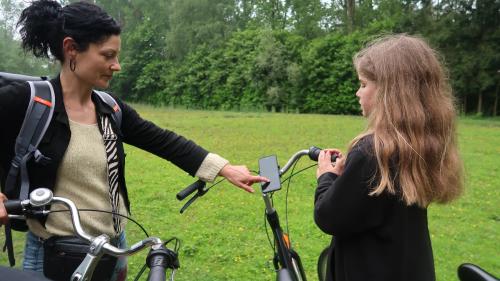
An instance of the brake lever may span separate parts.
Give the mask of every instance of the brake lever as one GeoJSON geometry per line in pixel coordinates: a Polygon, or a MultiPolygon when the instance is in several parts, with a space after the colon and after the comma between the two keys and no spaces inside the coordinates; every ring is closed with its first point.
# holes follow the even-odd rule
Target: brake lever
{"type": "Polygon", "coordinates": [[[207,193],[209,189],[205,189],[206,185],[207,184],[203,184],[203,185],[199,187],[197,193],[192,196],[180,210],[181,215],[196,199],[197,199],[207,193]]]}
{"type": "Polygon", "coordinates": [[[26,220],[26,218],[29,218],[45,216],[51,213],[50,212],[50,211],[43,208],[41,209],[37,209],[25,208],[23,211],[24,214],[22,215],[13,215],[9,214],[8,217],[9,219],[26,220]]]}

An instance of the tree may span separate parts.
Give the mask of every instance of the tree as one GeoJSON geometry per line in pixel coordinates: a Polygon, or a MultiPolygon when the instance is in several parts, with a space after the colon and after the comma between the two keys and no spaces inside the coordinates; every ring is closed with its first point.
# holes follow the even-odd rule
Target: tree
{"type": "Polygon", "coordinates": [[[476,113],[480,115],[495,111],[494,106],[490,106],[490,101],[494,102],[499,77],[497,73],[500,62],[500,16],[500,2],[494,0],[472,1],[449,1],[443,0],[437,8],[437,20],[433,25],[437,28],[427,35],[436,43],[444,54],[451,74],[451,80],[455,90],[462,104],[463,112],[467,112],[474,108],[476,113]]]}
{"type": "Polygon", "coordinates": [[[150,70],[158,68],[158,61],[162,61],[166,59],[166,44],[165,37],[161,35],[162,30],[158,22],[146,17],[140,25],[136,26],[134,30],[130,31],[123,40],[126,47],[122,52],[121,59],[122,70],[113,81],[112,87],[120,96],[134,100],[147,100],[154,90],[158,89],[161,85],[154,85],[145,81],[149,81],[147,76],[155,73],[150,70]],[[147,66],[151,64],[155,66],[147,66]]]}
{"type": "Polygon", "coordinates": [[[352,64],[352,57],[356,51],[360,50],[363,34],[358,32],[354,32],[346,36],[339,32],[330,34],[323,38],[319,38],[311,42],[303,56],[302,71],[304,79],[302,87],[302,91],[303,103],[300,109],[301,112],[311,112],[335,114],[350,114],[359,113],[359,106],[355,94],[358,82],[356,73],[352,64]]]}
{"type": "Polygon", "coordinates": [[[182,58],[197,46],[203,44],[213,47],[219,46],[228,39],[230,34],[235,28],[234,24],[236,10],[234,5],[235,1],[225,0],[173,0],[169,10],[170,11],[169,28],[166,39],[169,47],[168,52],[170,57],[178,60],[182,58]]]}
{"type": "Polygon", "coordinates": [[[320,26],[320,23],[325,13],[323,4],[318,0],[292,0],[291,3],[291,16],[290,21],[293,26],[293,31],[299,35],[308,39],[316,38],[323,35],[323,31],[320,26]]]}
{"type": "Polygon", "coordinates": [[[0,0],[0,14],[3,16],[0,19],[0,53],[2,54],[2,58],[0,61],[0,71],[2,71],[39,76],[53,76],[56,70],[54,68],[52,64],[45,59],[38,59],[29,53],[24,53],[20,47],[22,43],[16,39],[15,39],[16,23],[21,12],[24,7],[24,3],[17,3],[17,1],[9,0],[0,0]]]}
{"type": "Polygon", "coordinates": [[[355,27],[355,11],[356,7],[355,2],[354,0],[344,0],[344,4],[346,16],[346,20],[347,30],[349,33],[353,31],[355,27]]]}

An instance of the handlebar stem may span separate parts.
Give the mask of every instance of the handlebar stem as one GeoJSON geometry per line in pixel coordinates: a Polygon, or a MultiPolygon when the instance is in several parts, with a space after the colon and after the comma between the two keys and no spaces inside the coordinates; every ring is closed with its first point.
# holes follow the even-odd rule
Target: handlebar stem
{"type": "Polygon", "coordinates": [[[276,211],[272,205],[271,201],[267,193],[262,193],[266,208],[266,213],[269,214],[274,213],[276,211]]]}
{"type": "Polygon", "coordinates": [[[109,237],[104,234],[94,238],[90,246],[90,249],[82,263],[78,267],[74,272],[70,280],[73,281],[91,281],[93,274],[98,262],[102,256],[104,252],[102,250],[104,246],[109,242],[109,237]]]}

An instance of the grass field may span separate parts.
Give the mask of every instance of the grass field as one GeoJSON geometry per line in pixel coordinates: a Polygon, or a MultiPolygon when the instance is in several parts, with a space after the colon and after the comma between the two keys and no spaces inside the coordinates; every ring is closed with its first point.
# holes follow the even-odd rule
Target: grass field
{"type": "MultiPolygon", "coordinates": [[[[175,193],[195,180],[163,159],[127,146],[127,180],[132,206],[132,215],[154,236],[165,238],[175,236],[183,240],[180,254],[181,268],[175,280],[275,280],[271,259],[272,253],[264,227],[264,203],[258,191],[254,194],[246,193],[225,183],[215,187],[181,215],[179,211],[183,204],[175,199],[175,193]]],[[[437,277],[439,281],[457,280],[456,267],[463,262],[475,263],[500,276],[500,120],[462,118],[459,122],[459,134],[460,150],[466,167],[466,190],[463,197],[450,205],[432,205],[429,210],[429,226],[432,237],[437,277]]],[[[181,111],[143,106],[135,106],[143,117],[194,140],[200,145],[229,159],[233,164],[246,164],[250,169],[257,170],[258,157],[275,154],[282,165],[295,152],[310,146],[346,148],[347,143],[365,127],[365,121],[362,117],[342,116],[191,111],[181,111]]],[[[308,275],[308,280],[316,280],[316,259],[322,249],[329,244],[330,238],[317,229],[312,216],[315,182],[314,167],[293,178],[288,197],[288,218],[292,243],[301,255],[308,275]]],[[[284,225],[285,219],[285,189],[274,195],[274,201],[284,225]]],[[[131,258],[129,279],[132,280],[144,261],[145,253],[131,258]]],[[[128,242],[135,242],[143,237],[138,227],[128,224],[128,242]]],[[[22,260],[22,235],[16,234],[18,263],[22,260]]],[[[297,168],[309,166],[311,161],[302,159],[297,168]]],[[[5,254],[0,259],[3,265],[7,264],[5,254]]]]}

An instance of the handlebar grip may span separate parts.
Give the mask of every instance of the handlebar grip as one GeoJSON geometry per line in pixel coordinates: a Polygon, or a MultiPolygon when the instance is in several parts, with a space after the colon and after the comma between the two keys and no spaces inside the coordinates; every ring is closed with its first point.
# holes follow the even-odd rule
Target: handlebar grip
{"type": "Polygon", "coordinates": [[[205,182],[199,180],[190,185],[186,188],[177,193],[176,198],[180,201],[184,200],[185,198],[197,190],[204,187],[205,186],[205,182]]]}
{"type": "MultiPolygon", "coordinates": [[[[314,146],[312,146],[309,150],[309,154],[308,154],[311,160],[316,161],[318,161],[319,153],[320,153],[322,149],[314,146]]],[[[338,156],[339,155],[335,153],[331,155],[331,162],[333,163],[337,160],[338,156]]]]}
{"type": "Polygon", "coordinates": [[[23,208],[21,202],[21,200],[7,200],[3,202],[3,203],[8,214],[11,215],[22,215],[23,213],[23,208]]]}
{"type": "MultiPolygon", "coordinates": [[[[163,265],[159,264],[157,265],[153,265],[150,269],[150,270],[147,281],[165,281],[166,279],[166,269],[163,265]]],[[[157,257],[161,259],[163,258],[161,257],[157,257]]]]}
{"type": "Polygon", "coordinates": [[[146,259],[146,263],[150,269],[148,277],[148,281],[166,281],[166,269],[170,268],[174,270],[180,267],[179,261],[177,257],[177,253],[167,248],[162,244],[158,249],[150,251],[146,259]]]}

